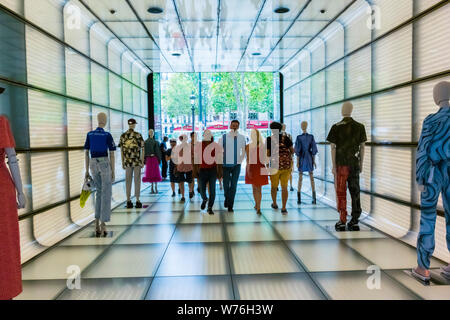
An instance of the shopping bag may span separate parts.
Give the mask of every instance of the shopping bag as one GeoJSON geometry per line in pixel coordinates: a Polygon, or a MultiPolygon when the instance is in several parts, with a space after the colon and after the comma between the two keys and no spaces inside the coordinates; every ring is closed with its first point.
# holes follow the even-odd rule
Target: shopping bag
{"type": "Polygon", "coordinates": [[[80,199],[80,207],[83,209],[86,203],[86,202],[91,194],[94,190],[94,184],[92,178],[89,176],[90,177],[86,178],[82,188],[80,199]]]}

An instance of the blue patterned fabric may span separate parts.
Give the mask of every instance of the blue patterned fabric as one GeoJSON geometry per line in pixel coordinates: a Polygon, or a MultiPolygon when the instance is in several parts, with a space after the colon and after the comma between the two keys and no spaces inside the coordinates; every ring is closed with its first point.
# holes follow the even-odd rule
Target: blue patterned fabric
{"type": "Polygon", "coordinates": [[[314,136],[307,133],[298,136],[296,140],[294,149],[296,154],[299,159],[299,172],[311,172],[314,170],[313,165],[313,161],[312,157],[318,153],[318,152],[314,136]]]}
{"type": "Polygon", "coordinates": [[[429,269],[430,265],[430,259],[434,251],[435,245],[435,238],[434,234],[436,219],[436,208],[440,193],[442,193],[446,222],[446,236],[447,246],[450,251],[450,185],[449,181],[450,169],[450,109],[448,108],[442,108],[436,113],[429,116],[424,120],[422,132],[419,142],[416,159],[416,180],[419,185],[425,186],[425,190],[421,194],[421,213],[420,230],[417,242],[418,256],[418,265],[423,268],[429,269]]]}

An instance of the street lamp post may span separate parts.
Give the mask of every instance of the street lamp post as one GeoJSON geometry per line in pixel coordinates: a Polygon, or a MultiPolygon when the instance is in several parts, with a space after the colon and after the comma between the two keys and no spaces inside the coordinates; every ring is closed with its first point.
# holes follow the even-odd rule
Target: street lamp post
{"type": "Polygon", "coordinates": [[[191,94],[190,98],[192,113],[192,132],[196,131],[195,130],[195,105],[196,95],[195,97],[194,92],[192,92],[192,96],[191,94]]]}

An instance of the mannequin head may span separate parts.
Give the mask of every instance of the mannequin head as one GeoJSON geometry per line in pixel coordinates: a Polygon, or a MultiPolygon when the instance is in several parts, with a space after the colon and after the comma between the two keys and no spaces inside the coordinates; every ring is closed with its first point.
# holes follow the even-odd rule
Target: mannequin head
{"type": "Polygon", "coordinates": [[[98,125],[98,127],[104,128],[106,126],[107,122],[107,115],[104,113],[102,112],[97,115],[98,125]]]}
{"type": "Polygon", "coordinates": [[[342,107],[342,116],[345,117],[351,117],[353,110],[353,104],[350,102],[345,102],[342,107]]]}
{"type": "Polygon", "coordinates": [[[449,106],[450,94],[450,82],[444,81],[442,81],[437,84],[434,88],[433,92],[434,98],[435,104],[441,107],[447,107],[449,106]]]}
{"type": "Polygon", "coordinates": [[[134,130],[136,126],[137,123],[135,119],[129,119],[128,121],[129,129],[134,130]]]}
{"type": "Polygon", "coordinates": [[[285,125],[283,122],[281,131],[284,132],[286,131],[286,123],[285,125]]]}
{"type": "Polygon", "coordinates": [[[155,130],[151,129],[149,131],[149,137],[152,138],[154,137],[154,131],[155,130]]]}
{"type": "Polygon", "coordinates": [[[203,133],[203,141],[212,141],[212,138],[213,136],[211,131],[207,129],[207,131],[206,129],[203,133]]]}
{"type": "Polygon", "coordinates": [[[308,123],[307,121],[303,121],[301,124],[301,128],[304,134],[305,133],[306,133],[308,127],[308,123]]]}

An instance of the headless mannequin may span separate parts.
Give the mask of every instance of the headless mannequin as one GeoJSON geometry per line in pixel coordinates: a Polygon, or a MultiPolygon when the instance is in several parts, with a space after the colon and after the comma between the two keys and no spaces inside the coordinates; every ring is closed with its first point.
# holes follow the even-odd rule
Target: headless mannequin
{"type": "MultiPolygon", "coordinates": [[[[434,227],[436,219],[436,207],[438,199],[440,193],[442,193],[445,211],[446,219],[449,219],[448,205],[449,189],[448,183],[443,178],[448,172],[441,163],[449,160],[446,159],[436,164],[431,166],[430,170],[427,177],[420,177],[422,174],[421,168],[425,167],[423,159],[428,163],[437,156],[432,154],[437,144],[445,148],[448,143],[448,133],[443,132],[439,132],[442,141],[434,141],[436,133],[433,129],[437,126],[439,120],[445,121],[445,116],[448,124],[448,111],[450,107],[450,82],[443,81],[439,83],[434,87],[433,94],[435,104],[440,108],[438,113],[431,115],[424,120],[423,129],[417,152],[416,171],[416,175],[418,179],[418,187],[421,192],[421,208],[422,206],[420,229],[417,245],[418,251],[418,261],[428,260],[434,249],[434,227]],[[425,150],[426,154],[422,154],[425,150]],[[433,144],[432,148],[429,146],[433,144]]],[[[430,277],[430,270],[422,264],[413,269],[413,275],[424,281],[429,281],[430,277]]],[[[442,272],[446,277],[450,279],[450,265],[442,268],[442,272]]],[[[448,150],[437,150],[442,154],[448,156],[448,150]]],[[[447,223],[447,239],[450,237],[449,230],[447,223]]],[[[444,122],[444,130],[447,128],[444,122]]]]}
{"type": "MultiPolygon", "coordinates": [[[[309,172],[309,173],[311,188],[313,193],[314,203],[315,205],[315,182],[313,172],[309,172]]],[[[298,187],[299,199],[299,204],[301,203],[300,198],[302,187],[303,174],[299,173],[298,187]]],[[[308,122],[304,121],[301,123],[301,127],[303,134],[307,134],[308,122]]],[[[312,160],[314,168],[318,168],[315,162],[315,155],[312,155],[312,160]]],[[[301,158],[297,157],[297,167],[301,166],[300,165],[300,159],[301,158]]]]}
{"type": "MultiPolygon", "coordinates": [[[[109,156],[111,171],[111,182],[112,184],[115,180],[115,155],[114,151],[109,151],[109,156]]],[[[100,113],[97,115],[98,127],[102,128],[106,128],[105,127],[107,123],[107,115],[104,113],[100,113]]],[[[88,178],[90,175],[90,154],[89,150],[85,150],[85,167],[86,169],[85,178],[88,178]]],[[[105,222],[98,220],[100,219],[95,219],[95,224],[97,232],[102,234],[106,232],[105,222]]]]}

